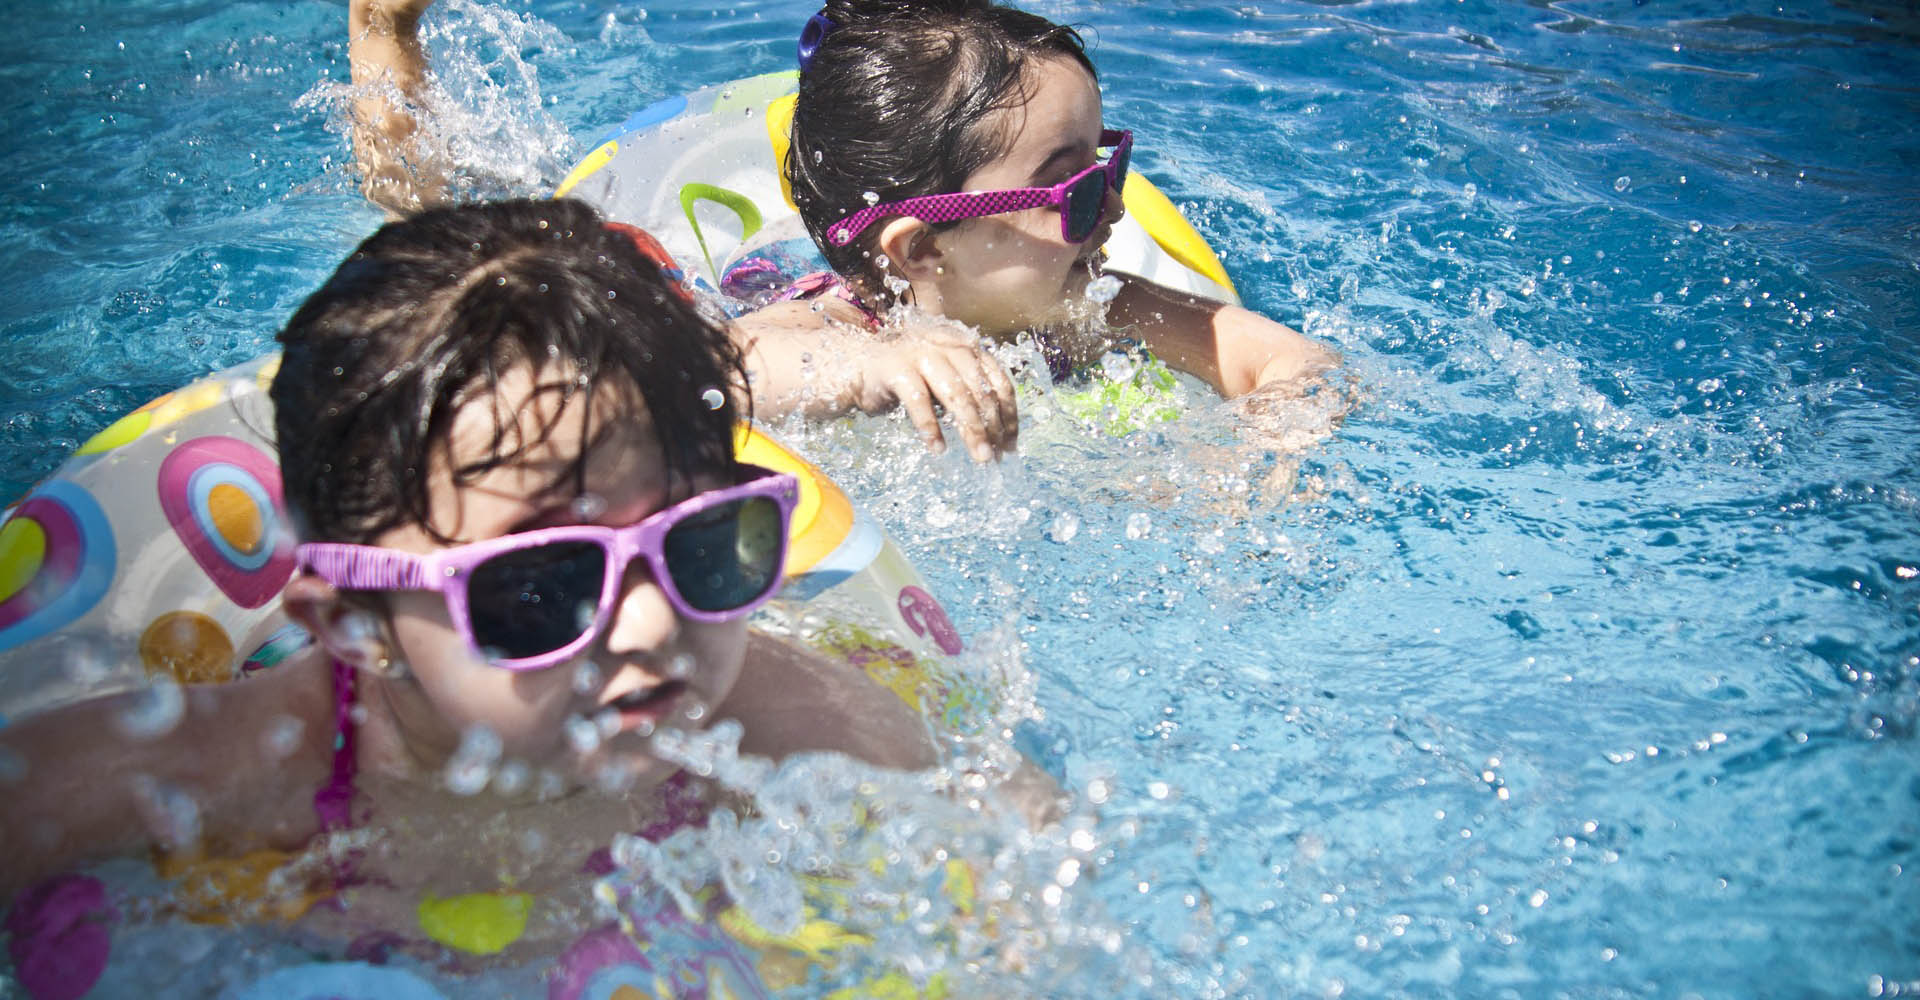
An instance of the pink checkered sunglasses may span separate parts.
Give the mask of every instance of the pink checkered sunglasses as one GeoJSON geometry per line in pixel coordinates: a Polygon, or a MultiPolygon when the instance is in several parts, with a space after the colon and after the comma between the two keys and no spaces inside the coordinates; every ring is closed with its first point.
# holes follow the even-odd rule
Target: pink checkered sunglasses
{"type": "Polygon", "coordinates": [[[828,228],[828,239],[834,246],[845,246],[880,218],[903,215],[934,223],[954,221],[1052,205],[1060,210],[1062,236],[1068,243],[1082,243],[1094,233],[1105,215],[1107,192],[1121,192],[1127,175],[1133,134],[1128,130],[1102,130],[1099,146],[1113,149],[1106,163],[1097,163],[1054,186],[984,191],[969,191],[917,197],[871,206],[845,217],[828,228]]]}
{"type": "Polygon", "coordinates": [[[507,670],[535,670],[556,665],[583,653],[610,623],[628,566],[634,558],[645,558],[653,579],[681,615],[699,622],[728,621],[748,614],[771,598],[781,584],[792,512],[799,490],[795,477],[744,463],[740,468],[753,478],[739,485],[701,493],[626,527],[579,525],[531,530],[419,555],[366,545],[319,543],[298,545],[295,556],[305,568],[342,590],[430,590],[444,596],[452,622],[477,656],[507,670]]]}

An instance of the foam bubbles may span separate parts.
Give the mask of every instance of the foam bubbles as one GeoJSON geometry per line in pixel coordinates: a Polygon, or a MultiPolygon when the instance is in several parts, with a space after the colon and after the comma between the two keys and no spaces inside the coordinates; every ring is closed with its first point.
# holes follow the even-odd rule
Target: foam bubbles
{"type": "Polygon", "coordinates": [[[503,744],[500,737],[491,728],[481,724],[475,724],[464,731],[459,745],[445,766],[444,779],[446,787],[457,795],[468,796],[477,794],[488,786],[503,752],[503,744]]]}

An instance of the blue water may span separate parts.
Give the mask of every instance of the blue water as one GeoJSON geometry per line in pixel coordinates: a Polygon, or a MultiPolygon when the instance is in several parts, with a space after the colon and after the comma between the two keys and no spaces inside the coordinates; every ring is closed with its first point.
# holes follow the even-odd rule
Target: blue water
{"type": "MultiPolygon", "coordinates": [[[[1023,664],[1044,719],[1023,738],[1100,807],[1098,865],[1071,895],[1151,965],[1152,986],[1086,969],[1098,992],[1188,996],[1871,997],[1920,992],[1920,419],[1920,18],[1898,5],[1737,3],[1038,3],[1032,9],[1083,26],[1103,71],[1109,120],[1136,130],[1136,158],[1220,249],[1248,304],[1339,346],[1355,403],[1337,432],[1294,455],[1237,429],[1234,409],[1197,397],[1182,421],[1122,440],[1085,431],[1042,407],[1029,414],[1024,460],[994,471],[917,455],[899,424],[873,420],[798,434],[904,544],[964,627],[1023,664]]],[[[159,392],[267,349],[275,326],[379,216],[358,200],[324,84],[345,79],[343,10],[333,3],[60,2],[1,42],[0,496],[17,497],[95,429],[159,392]]],[[[545,191],[586,141],[636,107],[682,90],[788,66],[803,5],[747,0],[717,12],[695,3],[453,5],[435,17],[442,80],[474,119],[475,191],[545,191]]]]}

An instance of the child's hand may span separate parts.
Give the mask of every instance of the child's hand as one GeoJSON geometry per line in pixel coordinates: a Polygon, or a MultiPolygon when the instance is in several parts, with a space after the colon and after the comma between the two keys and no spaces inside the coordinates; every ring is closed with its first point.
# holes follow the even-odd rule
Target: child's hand
{"type": "Polygon", "coordinates": [[[884,413],[897,406],[903,408],[929,447],[937,452],[946,448],[935,405],[944,408],[974,460],[984,463],[1016,449],[1019,417],[1013,384],[1003,366],[974,337],[943,333],[875,343],[863,349],[854,386],[854,404],[865,413],[884,413]]]}

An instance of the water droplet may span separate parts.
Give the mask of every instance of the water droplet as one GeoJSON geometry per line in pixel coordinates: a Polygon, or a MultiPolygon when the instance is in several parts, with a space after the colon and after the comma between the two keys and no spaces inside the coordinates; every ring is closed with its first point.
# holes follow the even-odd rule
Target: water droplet
{"type": "Polygon", "coordinates": [[[1477,185],[1470,181],[1462,186],[1462,193],[1465,198],[1470,201],[1474,200],[1477,196],[1477,185]]]}
{"type": "Polygon", "coordinates": [[[1089,283],[1085,291],[1085,297],[1090,301],[1103,304],[1111,302],[1119,294],[1123,287],[1122,281],[1116,276],[1109,274],[1104,274],[1089,283]]]}
{"type": "Polygon", "coordinates": [[[667,664],[667,680],[685,680],[693,676],[697,668],[697,660],[692,654],[683,652],[672,657],[667,664]]]}
{"type": "Polygon", "coordinates": [[[9,748],[0,747],[0,785],[17,784],[25,779],[29,771],[28,763],[23,755],[9,748]]]}
{"type": "Polygon", "coordinates": [[[1626,192],[1631,185],[1631,179],[1627,176],[1623,175],[1615,179],[1613,183],[1613,187],[1616,192],[1626,192]]]}
{"type": "MultiPolygon", "coordinates": [[[[495,792],[501,796],[512,797],[520,795],[530,784],[532,773],[530,768],[524,761],[510,760],[500,766],[492,781],[495,792]]],[[[530,841],[538,839],[542,835],[530,830],[524,836],[530,841]]],[[[530,848],[529,853],[538,853],[530,848]]]]}
{"type": "Polygon", "coordinates": [[[1056,516],[1049,530],[1049,538],[1053,541],[1060,544],[1070,543],[1077,536],[1081,523],[1079,517],[1071,511],[1063,511],[1056,516]]]}
{"type": "Polygon", "coordinates": [[[267,724],[262,734],[262,747],[268,760],[284,761],[293,755],[298,749],[306,728],[304,721],[294,716],[278,713],[267,724]]]}
{"type": "Polygon", "coordinates": [[[725,395],[718,387],[709,387],[702,393],[701,400],[709,410],[720,410],[726,401],[725,395]]]}
{"type": "Polygon", "coordinates": [[[866,191],[862,193],[861,197],[868,206],[872,206],[878,204],[880,198],[876,191],[866,191]]]}
{"type": "Polygon", "coordinates": [[[184,694],[178,682],[169,675],[160,675],[131,698],[117,719],[119,730],[129,738],[135,740],[153,739],[169,733],[179,724],[185,713],[184,694]]]}
{"type": "Polygon", "coordinates": [[[199,842],[201,829],[201,814],[198,802],[184,790],[144,774],[135,774],[132,779],[133,787],[154,836],[164,847],[185,848],[199,842]]]}
{"type": "Polygon", "coordinates": [[[490,727],[476,723],[463,732],[460,744],[448,761],[445,770],[445,782],[449,790],[458,795],[474,795],[483,790],[492,779],[495,766],[501,757],[503,746],[501,739],[490,727]]]}
{"type": "Polygon", "coordinates": [[[592,720],[582,716],[575,715],[569,718],[564,725],[564,732],[569,745],[574,752],[582,756],[590,754],[599,748],[602,742],[602,737],[599,725],[592,720]]]}
{"type": "Polygon", "coordinates": [[[603,673],[598,666],[591,662],[583,660],[577,664],[572,680],[571,686],[574,693],[584,695],[592,693],[599,688],[603,680],[603,673]]]}
{"type": "Polygon", "coordinates": [[[1688,232],[1697,234],[1702,231],[1704,227],[1703,223],[1697,220],[1690,220],[1687,224],[1688,232]]]}
{"type": "Polygon", "coordinates": [[[1114,352],[1105,356],[1101,362],[1102,369],[1106,377],[1113,382],[1124,382],[1132,377],[1136,369],[1135,360],[1129,354],[1114,352]]]}
{"type": "Polygon", "coordinates": [[[1131,540],[1140,540],[1145,538],[1150,534],[1152,525],[1150,516],[1144,512],[1136,512],[1128,517],[1125,526],[1126,537],[1131,540]]]}

